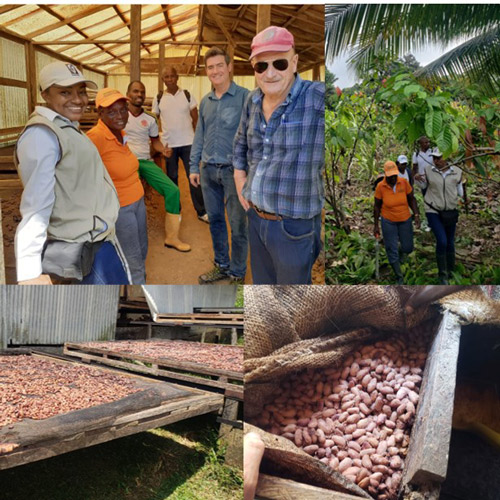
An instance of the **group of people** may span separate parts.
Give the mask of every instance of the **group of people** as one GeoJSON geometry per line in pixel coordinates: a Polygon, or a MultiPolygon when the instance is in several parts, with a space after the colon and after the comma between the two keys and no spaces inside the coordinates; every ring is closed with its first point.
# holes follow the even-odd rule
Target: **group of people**
{"type": "Polygon", "coordinates": [[[459,198],[464,196],[464,182],[462,170],[443,159],[443,154],[436,148],[431,148],[429,139],[423,135],[418,141],[418,151],[414,153],[412,159],[413,167],[411,171],[408,167],[408,161],[406,155],[399,155],[397,162],[387,161],[384,165],[384,176],[379,177],[375,190],[374,217],[374,238],[380,238],[380,218],[385,248],[389,262],[393,270],[398,284],[402,284],[404,280],[401,265],[413,250],[413,222],[418,229],[420,225],[419,212],[413,189],[415,185],[421,189],[424,201],[424,208],[428,226],[433,233],[436,241],[436,259],[440,284],[447,284],[455,265],[455,233],[459,215],[458,208],[459,198]]]}
{"type": "Polygon", "coordinates": [[[48,284],[54,282],[120,284],[146,282],[145,262],[148,249],[146,212],[142,179],[161,194],[165,201],[165,245],[185,253],[191,246],[180,239],[180,197],[178,185],[178,163],[180,158],[189,177],[191,200],[200,220],[209,223],[214,253],[214,268],[198,277],[201,284],[228,280],[232,283],[244,283],[249,246],[253,284],[311,283],[312,266],[320,251],[321,210],[324,202],[322,172],[324,164],[324,84],[302,80],[297,73],[298,56],[295,51],[293,35],[285,28],[271,26],[256,35],[252,42],[250,59],[258,86],[252,93],[231,80],[232,65],[229,56],[220,48],[214,47],[205,54],[205,69],[213,89],[201,100],[198,114],[196,99],[188,92],[177,87],[178,75],[174,68],[164,68],[161,74],[167,89],[153,100],[153,111],[161,120],[161,139],[155,116],[143,108],[146,96],[145,86],[139,81],[130,82],[125,95],[113,88],[100,89],[96,94],[97,123],[85,136],[78,126],[88,104],[87,88],[98,89],[73,64],[62,62],[51,63],[40,70],[39,85],[46,105],[36,107],[18,141],[15,153],[15,162],[24,187],[20,208],[22,219],[17,229],[15,243],[18,283],[23,284],[48,284]],[[151,159],[152,151],[166,157],[166,173],[151,159]],[[226,226],[226,213],[231,230],[231,247],[226,226]]]}

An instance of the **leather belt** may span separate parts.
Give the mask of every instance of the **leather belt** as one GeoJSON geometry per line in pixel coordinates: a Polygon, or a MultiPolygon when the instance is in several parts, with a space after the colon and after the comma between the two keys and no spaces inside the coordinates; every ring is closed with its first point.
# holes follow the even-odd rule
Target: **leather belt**
{"type": "Polygon", "coordinates": [[[283,217],[277,214],[272,213],[264,211],[255,206],[252,202],[249,202],[249,204],[255,211],[258,216],[263,219],[268,220],[273,220],[278,221],[283,220],[283,217]]]}
{"type": "Polygon", "coordinates": [[[206,165],[216,166],[216,167],[220,168],[224,167],[228,167],[232,166],[232,164],[218,163],[206,163],[206,165]]]}

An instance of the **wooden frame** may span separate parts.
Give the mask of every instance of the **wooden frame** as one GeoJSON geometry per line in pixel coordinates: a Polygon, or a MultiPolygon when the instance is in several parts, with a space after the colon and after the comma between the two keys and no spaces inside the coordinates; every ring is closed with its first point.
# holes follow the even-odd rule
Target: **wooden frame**
{"type": "MultiPolygon", "coordinates": [[[[151,429],[196,416],[221,410],[224,396],[196,389],[177,386],[177,385],[145,378],[138,375],[122,372],[121,375],[136,381],[142,386],[149,389],[153,394],[157,393],[157,404],[152,407],[147,407],[147,402],[134,410],[124,411],[115,416],[112,414],[96,416],[95,407],[71,412],[30,424],[32,428],[31,436],[23,441],[23,434],[17,434],[20,446],[11,452],[0,456],[0,470],[47,458],[151,429]],[[163,399],[160,394],[169,388],[178,389],[180,395],[172,399],[163,399]],[[37,432],[37,428],[43,428],[42,432],[37,432]],[[58,425],[52,425],[57,421],[58,425]]],[[[16,435],[16,425],[0,429],[0,437],[11,441],[16,435]]],[[[70,364],[75,362],[34,354],[35,356],[56,362],[70,364]]],[[[95,367],[104,371],[115,371],[105,367],[95,367]]],[[[19,429],[27,427],[19,424],[19,429]]]]}
{"type": "Polygon", "coordinates": [[[64,343],[64,355],[75,357],[87,363],[95,362],[143,374],[159,376],[203,386],[231,391],[233,395],[239,399],[243,400],[243,386],[235,382],[243,382],[243,373],[210,368],[194,363],[165,358],[157,359],[151,357],[129,354],[117,351],[88,347],[75,343],[64,343]],[[144,365],[146,363],[152,366],[144,365]],[[212,378],[203,378],[208,376],[212,378]]]}

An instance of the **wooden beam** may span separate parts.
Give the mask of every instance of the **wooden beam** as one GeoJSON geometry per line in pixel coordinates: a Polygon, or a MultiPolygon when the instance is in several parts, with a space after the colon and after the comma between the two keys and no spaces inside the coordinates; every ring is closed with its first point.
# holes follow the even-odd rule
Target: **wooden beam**
{"type": "Polygon", "coordinates": [[[265,5],[257,5],[256,33],[256,34],[263,30],[271,25],[271,4],[265,5]]]}
{"type": "Polygon", "coordinates": [[[27,88],[27,82],[15,79],[0,77],[0,85],[10,86],[14,87],[27,88]]]}
{"type": "Polygon", "coordinates": [[[174,41],[176,40],[176,36],[174,31],[172,22],[169,16],[168,11],[169,6],[167,5],[162,5],[164,18],[170,33],[171,37],[174,41]]]}
{"type": "MultiPolygon", "coordinates": [[[[199,5],[199,12],[198,29],[197,34],[196,41],[202,42],[203,38],[203,32],[204,20],[206,9],[205,11],[204,5],[199,5]]],[[[198,45],[195,56],[193,74],[197,76],[199,69],[199,63],[201,52],[201,45],[198,45]]]]}
{"type": "Polygon", "coordinates": [[[130,31],[131,35],[130,54],[130,62],[131,68],[130,75],[131,81],[136,80],[140,80],[141,70],[140,65],[141,53],[140,55],[141,29],[141,4],[131,4],[131,20],[130,31]]]}
{"type": "MultiPolygon", "coordinates": [[[[119,9],[117,5],[113,5],[114,10],[122,21],[124,25],[124,27],[126,27],[130,30],[130,24],[126,19],[119,9]]],[[[146,46],[147,45],[141,44],[143,49],[150,54],[152,54],[151,53],[150,49],[146,46]]],[[[141,15],[141,19],[142,21],[142,17],[141,15]]]]}
{"type": "Polygon", "coordinates": [[[300,22],[300,18],[299,17],[300,15],[311,7],[311,5],[302,5],[297,11],[294,15],[292,15],[288,21],[282,27],[287,28],[297,20],[300,22]]]}
{"type": "Polygon", "coordinates": [[[313,68],[313,77],[312,77],[314,81],[319,81],[321,78],[321,66],[320,64],[316,64],[313,68]]]}
{"type": "Polygon", "coordinates": [[[235,43],[231,34],[228,30],[223,23],[215,5],[207,5],[207,8],[213,19],[216,23],[219,28],[223,33],[227,40],[230,45],[234,46],[236,44],[235,43]]]}
{"type": "MultiPolygon", "coordinates": [[[[97,5],[75,15],[65,19],[59,20],[59,22],[43,27],[26,35],[28,38],[32,39],[42,34],[46,34],[47,32],[72,23],[90,15],[101,11],[110,8],[110,5],[97,5]]],[[[52,11],[50,14],[57,18],[63,17],[52,11]]],[[[45,5],[40,4],[39,7],[45,10],[47,10],[45,5]]]]}
{"type": "Polygon", "coordinates": [[[0,14],[3,14],[19,8],[25,6],[22,4],[18,4],[20,5],[5,5],[1,7],[0,8],[0,14]]]}
{"type": "Polygon", "coordinates": [[[164,67],[165,63],[165,42],[161,42],[159,46],[159,55],[157,71],[158,75],[158,92],[161,92],[163,90],[162,69],[164,67]]]}
{"type": "MultiPolygon", "coordinates": [[[[131,43],[131,39],[111,40],[113,39],[105,39],[101,40],[85,40],[63,41],[34,41],[33,44],[39,46],[61,45],[66,44],[70,46],[79,45],[113,44],[117,46],[131,43]]],[[[227,45],[228,41],[204,41],[200,42],[196,41],[174,41],[166,39],[168,40],[144,40],[140,43],[144,45],[155,45],[163,42],[174,46],[209,45],[227,45]]],[[[248,44],[248,41],[243,41],[239,42],[236,42],[235,45],[243,45],[248,44]]],[[[183,34],[191,30],[188,28],[183,34]]],[[[324,41],[320,43],[324,46],[324,41]]]]}
{"type": "Polygon", "coordinates": [[[37,84],[36,63],[36,59],[35,48],[33,44],[29,42],[25,42],[25,53],[26,75],[28,86],[28,110],[30,114],[34,111],[36,105],[37,95],[37,84]]]}

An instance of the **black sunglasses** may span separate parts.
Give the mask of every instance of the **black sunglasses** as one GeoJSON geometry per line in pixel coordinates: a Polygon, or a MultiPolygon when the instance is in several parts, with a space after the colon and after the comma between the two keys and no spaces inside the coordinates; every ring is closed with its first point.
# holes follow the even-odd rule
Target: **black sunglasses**
{"type": "MultiPolygon", "coordinates": [[[[279,59],[271,62],[271,63],[276,70],[280,71],[284,71],[288,68],[289,64],[289,63],[288,59],[279,59]]],[[[263,62],[256,62],[254,66],[253,67],[254,71],[259,74],[264,73],[267,69],[270,63],[262,61],[263,62]]]]}

